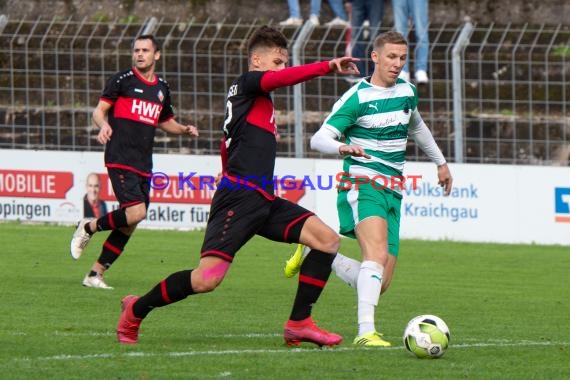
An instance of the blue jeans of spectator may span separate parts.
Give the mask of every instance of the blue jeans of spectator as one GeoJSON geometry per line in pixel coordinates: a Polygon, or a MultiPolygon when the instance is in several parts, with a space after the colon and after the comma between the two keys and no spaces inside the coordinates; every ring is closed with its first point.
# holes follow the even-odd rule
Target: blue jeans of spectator
{"type": "MultiPolygon", "coordinates": [[[[414,56],[415,60],[414,71],[423,70],[428,71],[429,38],[428,31],[429,22],[428,19],[428,0],[392,0],[394,16],[395,30],[401,33],[407,38],[409,31],[409,20],[412,20],[416,38],[416,44],[414,56]]],[[[402,70],[409,72],[408,60],[402,70]]]]}
{"type": "Polygon", "coordinates": [[[345,21],[348,21],[348,17],[344,8],[343,0],[329,0],[329,4],[335,16],[345,21]]]}
{"type": "MultiPolygon", "coordinates": [[[[301,11],[300,7],[299,0],[288,0],[288,5],[289,9],[290,17],[297,18],[302,18],[301,15],[301,11]]],[[[321,4],[321,0],[311,0],[310,5],[310,15],[314,15],[319,16],[320,12],[321,4]]]]}
{"type": "Polygon", "coordinates": [[[371,74],[373,70],[373,65],[370,59],[369,53],[369,49],[378,33],[384,12],[384,2],[380,0],[352,0],[352,18],[351,22],[352,32],[351,42],[352,46],[352,56],[361,59],[357,66],[362,76],[366,76],[371,74]],[[370,34],[367,40],[364,37],[364,29],[362,25],[366,19],[370,24],[370,34]]]}

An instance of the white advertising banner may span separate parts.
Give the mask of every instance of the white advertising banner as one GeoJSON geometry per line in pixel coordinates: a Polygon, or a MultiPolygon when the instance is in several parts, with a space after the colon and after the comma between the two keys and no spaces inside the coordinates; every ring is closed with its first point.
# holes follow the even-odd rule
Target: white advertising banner
{"type": "MultiPolygon", "coordinates": [[[[497,165],[450,164],[454,180],[454,188],[450,197],[444,197],[438,185],[436,167],[432,163],[406,163],[406,187],[403,192],[401,238],[446,239],[459,241],[554,244],[570,244],[570,167],[505,166],[497,165]]],[[[99,197],[108,211],[118,207],[103,162],[103,152],[77,152],[0,150],[0,220],[14,220],[65,223],[76,223],[89,208],[84,200],[87,190],[87,178],[90,173],[96,173],[100,179],[99,197]]],[[[151,203],[142,227],[188,229],[205,228],[213,192],[213,179],[220,169],[220,158],[215,156],[175,155],[154,154],[154,174],[151,180],[151,203]]],[[[293,159],[279,158],[276,163],[277,194],[316,212],[331,227],[338,229],[338,219],[336,211],[337,176],[342,170],[342,160],[293,159]]]]}
{"type": "MultiPolygon", "coordinates": [[[[406,181],[407,187],[403,192],[400,236],[404,238],[431,239],[443,239],[472,242],[530,243],[547,244],[570,244],[570,167],[481,165],[473,164],[450,164],[454,182],[453,190],[449,197],[443,196],[442,188],[438,186],[436,165],[429,163],[408,162],[403,176],[417,181],[406,181]]],[[[338,229],[338,219],[335,208],[336,192],[320,192],[315,208],[317,213],[333,227],[338,229]]],[[[340,161],[321,160],[316,163],[317,173],[328,174],[337,173],[341,168],[340,161]]]]}

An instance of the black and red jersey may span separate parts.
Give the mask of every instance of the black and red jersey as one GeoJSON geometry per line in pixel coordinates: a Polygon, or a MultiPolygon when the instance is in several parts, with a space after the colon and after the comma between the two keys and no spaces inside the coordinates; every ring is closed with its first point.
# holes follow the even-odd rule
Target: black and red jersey
{"type": "Polygon", "coordinates": [[[166,81],[155,75],[155,80],[151,82],[143,78],[134,68],[117,73],[109,79],[100,99],[112,105],[108,115],[108,121],[113,131],[110,141],[106,144],[105,153],[105,163],[106,167],[121,168],[135,172],[143,176],[149,176],[152,171],[152,156],[155,133],[158,124],[166,121],[174,116],[172,107],[169,87],[166,81]]]}
{"type": "Polygon", "coordinates": [[[277,129],[275,121],[274,107],[270,92],[278,88],[294,85],[318,76],[324,75],[330,72],[328,60],[315,63],[291,67],[278,71],[250,71],[242,75],[233,82],[228,91],[226,105],[226,115],[223,127],[224,137],[222,144],[222,160],[224,176],[235,182],[246,183],[259,190],[266,198],[274,199],[274,185],[273,181],[276,152],[276,135],[277,129]]]}

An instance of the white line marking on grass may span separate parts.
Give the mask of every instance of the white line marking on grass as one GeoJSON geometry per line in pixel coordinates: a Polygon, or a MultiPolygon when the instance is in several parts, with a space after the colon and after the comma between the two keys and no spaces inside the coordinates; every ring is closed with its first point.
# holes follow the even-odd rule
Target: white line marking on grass
{"type": "MultiPolygon", "coordinates": [[[[368,350],[403,350],[403,345],[385,348],[343,347],[325,348],[321,349],[317,348],[294,348],[272,349],[241,349],[213,351],[215,350],[197,351],[171,352],[158,353],[156,352],[143,352],[112,353],[96,354],[74,355],[63,354],[54,356],[14,358],[14,361],[23,361],[27,362],[40,361],[81,360],[120,358],[177,357],[221,355],[252,354],[296,354],[319,353],[331,353],[346,352],[368,350]]],[[[515,341],[510,341],[505,340],[498,342],[460,343],[450,345],[452,349],[480,348],[491,347],[495,347],[499,348],[504,347],[547,346],[569,346],[570,342],[528,341],[529,340],[515,341]]]]}
{"type": "MultiPolygon", "coordinates": [[[[92,336],[96,337],[101,336],[115,336],[116,332],[112,331],[104,332],[81,332],[61,331],[55,330],[57,331],[47,331],[42,334],[45,336],[62,336],[66,337],[83,336],[92,336]]],[[[250,333],[246,334],[214,334],[202,335],[203,337],[210,338],[241,338],[239,339],[248,338],[270,338],[279,337],[283,335],[280,333],[250,333]]],[[[15,336],[27,336],[28,333],[20,331],[12,331],[7,334],[15,336]]],[[[32,335],[36,336],[39,335],[35,333],[32,335]]]]}
{"type": "Polygon", "coordinates": [[[450,344],[450,347],[457,348],[469,348],[492,347],[512,347],[521,346],[519,347],[528,346],[554,346],[559,345],[563,346],[570,345],[570,342],[551,342],[541,341],[543,342],[536,341],[532,341],[524,340],[516,342],[506,340],[502,340],[502,341],[474,343],[450,344]]]}

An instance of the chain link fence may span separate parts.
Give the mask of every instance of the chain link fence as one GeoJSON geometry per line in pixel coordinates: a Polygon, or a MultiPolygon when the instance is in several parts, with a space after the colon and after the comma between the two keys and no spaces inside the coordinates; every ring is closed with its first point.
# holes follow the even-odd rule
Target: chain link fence
{"type": "MultiPolygon", "coordinates": [[[[101,151],[89,118],[109,75],[131,66],[130,46],[134,38],[142,32],[153,32],[163,47],[157,70],[169,82],[179,121],[198,125],[201,137],[195,140],[157,132],[155,153],[218,154],[225,108],[225,94],[232,81],[247,69],[246,39],[260,22],[239,22],[225,23],[159,20],[152,18],[138,24],[122,20],[75,21],[57,19],[14,20],[0,16],[0,148],[87,151],[101,151]]],[[[570,64],[570,25],[473,25],[468,41],[460,50],[461,78],[453,77],[452,63],[454,48],[463,25],[431,24],[430,29],[430,83],[419,87],[420,111],[445,155],[452,161],[456,158],[457,136],[462,150],[462,161],[472,163],[568,165],[570,153],[570,119],[568,115],[570,64]],[[454,124],[454,91],[458,91],[462,117],[458,126],[454,124]]],[[[297,151],[295,133],[299,134],[304,157],[321,157],[308,148],[308,141],[338,98],[351,85],[342,77],[332,75],[315,79],[301,85],[302,129],[295,128],[294,88],[275,91],[276,117],[280,132],[278,156],[293,157],[297,151]]],[[[299,62],[310,62],[344,55],[350,37],[346,29],[322,26],[312,28],[302,41],[298,40],[301,28],[275,26],[301,47],[298,53],[299,62]]],[[[408,160],[425,160],[421,152],[411,141],[408,150],[408,160]]],[[[410,62],[413,69],[415,43],[412,30],[410,34],[410,62]]],[[[368,35],[373,36],[380,31],[370,30],[368,35]]]]}

